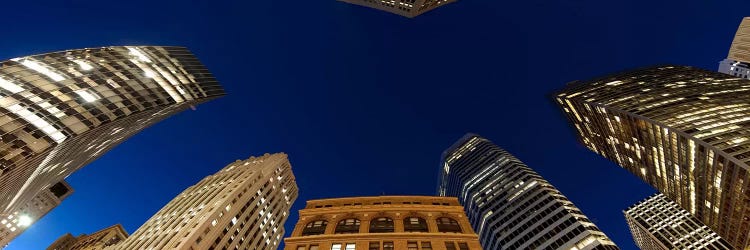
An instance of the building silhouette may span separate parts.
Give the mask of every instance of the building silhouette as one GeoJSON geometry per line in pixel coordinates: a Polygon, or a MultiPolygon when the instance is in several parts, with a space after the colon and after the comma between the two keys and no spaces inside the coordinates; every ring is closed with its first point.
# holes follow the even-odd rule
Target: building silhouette
{"type": "Polygon", "coordinates": [[[109,246],[115,245],[128,237],[127,233],[121,225],[117,224],[101,230],[89,235],[84,234],[76,237],[68,233],[60,237],[47,248],[47,250],[101,250],[109,246]]]}
{"type": "Polygon", "coordinates": [[[177,47],[134,46],[109,47],[71,50],[16,58],[0,62],[0,214],[13,213],[26,204],[40,192],[52,186],[122,142],[150,125],[190,107],[223,95],[224,91],[209,72],[186,48],[177,47]]]}
{"type": "Polygon", "coordinates": [[[307,201],[306,207],[299,211],[299,219],[291,236],[285,239],[285,250],[349,250],[362,249],[393,250],[397,249],[448,250],[469,250],[481,249],[477,236],[471,228],[461,206],[455,197],[405,196],[376,196],[372,197],[359,197],[324,199],[307,201]]]}
{"type": "Polygon", "coordinates": [[[743,78],[750,79],[750,17],[745,17],[741,22],[731,45],[729,52],[728,57],[720,62],[719,71],[724,73],[743,78]]]}
{"type": "Polygon", "coordinates": [[[289,209],[298,195],[298,189],[286,154],[279,153],[271,155],[267,154],[260,157],[252,157],[243,161],[239,160],[226,166],[218,172],[205,178],[178,195],[147,221],[126,240],[108,249],[120,249],[124,250],[147,249],[277,249],[285,232],[284,224],[289,214],[289,209]]]}
{"type": "Polygon", "coordinates": [[[442,196],[456,196],[464,207],[471,225],[478,234],[484,249],[618,249],[613,242],[570,201],[553,186],[522,162],[490,141],[475,134],[466,134],[441,155],[441,166],[438,193],[442,196]]]}
{"type": "Polygon", "coordinates": [[[457,0],[389,0],[385,1],[377,0],[337,0],[339,1],[348,3],[372,8],[396,14],[407,17],[412,18],[439,7],[449,3],[455,2],[457,0]]]}
{"type": "Polygon", "coordinates": [[[737,78],[730,75],[684,66],[658,66],[614,74],[588,81],[570,83],[565,89],[556,94],[555,99],[574,128],[580,141],[591,150],[611,160],[649,184],[712,229],[738,249],[746,249],[750,233],[750,193],[747,164],[750,159],[750,80],[737,78]]]}
{"type": "Polygon", "coordinates": [[[662,194],[656,194],[630,207],[624,211],[625,217],[632,233],[636,245],[642,250],[668,250],[691,249],[706,249],[729,250],[733,249],[729,243],[724,240],[709,228],[695,218],[688,212],[662,194]]]}
{"type": "Polygon", "coordinates": [[[73,190],[66,181],[61,181],[40,192],[23,206],[11,213],[0,215],[0,249],[8,245],[14,239],[25,231],[25,230],[47,214],[61,203],[65,199],[73,193],[73,190]]]}

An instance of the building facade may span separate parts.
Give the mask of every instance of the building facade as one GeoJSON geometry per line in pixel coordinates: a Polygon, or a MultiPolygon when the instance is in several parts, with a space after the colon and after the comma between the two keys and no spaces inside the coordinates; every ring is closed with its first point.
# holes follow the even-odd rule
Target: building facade
{"type": "Polygon", "coordinates": [[[278,153],[234,162],[230,164],[215,174],[207,177],[184,191],[166,205],[123,242],[107,249],[133,250],[138,249],[192,249],[196,250],[245,249],[277,249],[284,234],[284,224],[289,214],[290,207],[298,195],[298,189],[286,154],[278,153]]]}
{"type": "Polygon", "coordinates": [[[73,193],[73,189],[64,181],[62,181],[40,192],[31,200],[19,209],[11,213],[0,215],[0,250],[7,245],[14,239],[25,231],[29,227],[59,205],[65,199],[73,193]]]}
{"type": "Polygon", "coordinates": [[[455,2],[457,0],[337,0],[339,1],[348,3],[372,8],[396,14],[407,17],[412,18],[439,7],[449,3],[455,2]]]}
{"type": "Polygon", "coordinates": [[[720,61],[719,71],[724,73],[743,78],[750,79],[750,17],[745,17],[742,21],[738,29],[731,45],[727,59],[720,61]]]}
{"type": "Polygon", "coordinates": [[[597,227],[570,201],[548,182],[522,162],[487,139],[474,134],[467,134],[444,152],[441,158],[441,167],[438,192],[440,196],[455,196],[464,207],[472,226],[479,236],[483,249],[571,249],[581,250],[600,249],[618,249],[612,241],[597,227]]]}
{"type": "Polygon", "coordinates": [[[103,229],[90,235],[81,235],[77,237],[72,236],[70,233],[66,234],[59,238],[48,247],[47,250],[101,250],[105,248],[116,244],[128,238],[128,234],[120,224],[118,224],[113,226],[103,229]]]}
{"type": "Polygon", "coordinates": [[[178,47],[130,46],[120,46],[63,51],[11,59],[0,63],[0,213],[12,213],[28,202],[41,191],[60,181],[120,143],[148,126],[185,109],[223,95],[224,91],[209,72],[187,49],[178,47]]]}
{"type": "Polygon", "coordinates": [[[638,247],[643,250],[668,250],[691,249],[704,249],[729,250],[733,249],[730,244],[723,239],[709,228],[696,219],[688,212],[662,194],[656,194],[630,207],[624,211],[625,217],[632,233],[635,242],[638,247]]]}
{"type": "Polygon", "coordinates": [[[299,219],[291,236],[285,239],[285,249],[290,250],[407,250],[481,250],[477,236],[471,228],[461,206],[455,198],[449,197],[407,196],[376,196],[374,197],[359,197],[313,200],[308,201],[306,207],[299,211],[299,219]]]}
{"type": "Polygon", "coordinates": [[[572,83],[556,95],[556,100],[577,133],[580,141],[591,150],[615,162],[657,189],[716,232],[738,249],[749,247],[750,225],[750,181],[748,173],[748,163],[750,159],[750,80],[736,78],[730,75],[684,66],[658,66],[615,74],[589,81],[572,83]]]}

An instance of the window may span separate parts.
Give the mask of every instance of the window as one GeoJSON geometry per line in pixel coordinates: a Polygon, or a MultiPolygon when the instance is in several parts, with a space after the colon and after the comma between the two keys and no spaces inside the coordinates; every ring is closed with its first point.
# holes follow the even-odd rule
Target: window
{"type": "Polygon", "coordinates": [[[371,221],[370,224],[370,228],[369,232],[372,233],[379,233],[394,232],[394,223],[392,219],[391,218],[383,217],[379,217],[381,218],[376,218],[371,221]]]}
{"type": "Polygon", "coordinates": [[[440,232],[455,233],[461,233],[462,231],[457,221],[451,218],[443,217],[436,219],[439,233],[440,232]]]}
{"type": "Polygon", "coordinates": [[[335,234],[342,234],[359,233],[360,221],[360,220],[352,218],[348,218],[350,219],[345,219],[340,221],[336,227],[335,232],[335,234]]]}
{"type": "Polygon", "coordinates": [[[432,247],[430,242],[424,242],[420,243],[422,244],[422,250],[432,250],[432,247]]]}
{"type": "Polygon", "coordinates": [[[338,243],[334,243],[333,245],[332,243],[331,250],[341,250],[342,248],[342,244],[338,243]]]}
{"type": "Polygon", "coordinates": [[[394,250],[394,243],[390,241],[385,241],[387,242],[383,242],[383,250],[394,250]]]}
{"type": "Polygon", "coordinates": [[[408,217],[403,220],[404,226],[404,231],[407,232],[429,232],[428,227],[426,222],[424,219],[417,217],[408,217]]]}
{"type": "Polygon", "coordinates": [[[369,250],[380,250],[380,242],[370,242],[369,245],[369,250]]]}
{"type": "Polygon", "coordinates": [[[319,246],[317,245],[310,245],[309,250],[319,250],[319,246]]]}
{"type": "Polygon", "coordinates": [[[325,233],[326,225],[327,227],[328,222],[324,220],[318,220],[309,223],[306,225],[302,232],[302,236],[317,235],[319,235],[325,233]]]}
{"type": "Polygon", "coordinates": [[[419,244],[415,241],[408,241],[407,244],[407,249],[410,250],[419,250],[418,245],[419,244]]]}
{"type": "Polygon", "coordinates": [[[445,241],[447,242],[445,242],[446,248],[446,250],[456,250],[456,248],[454,242],[445,241]]]}
{"type": "Polygon", "coordinates": [[[299,246],[298,245],[297,250],[305,250],[306,249],[305,246],[299,246]]]}
{"type": "Polygon", "coordinates": [[[460,242],[459,244],[458,242],[459,250],[469,250],[469,248],[467,244],[468,243],[462,242],[460,242]]]}
{"type": "Polygon", "coordinates": [[[356,244],[354,243],[347,243],[346,246],[345,250],[356,250],[356,244]]]}

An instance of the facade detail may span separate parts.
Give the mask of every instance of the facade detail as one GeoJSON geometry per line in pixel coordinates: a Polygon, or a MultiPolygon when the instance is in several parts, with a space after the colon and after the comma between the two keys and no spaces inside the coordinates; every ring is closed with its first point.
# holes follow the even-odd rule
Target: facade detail
{"type": "Polygon", "coordinates": [[[109,246],[115,245],[128,237],[128,234],[120,224],[117,224],[94,233],[90,235],[81,235],[77,237],[72,236],[70,233],[66,234],[59,238],[48,247],[47,250],[101,250],[109,246]]]}
{"type": "Polygon", "coordinates": [[[337,0],[339,1],[348,3],[372,8],[396,14],[407,17],[412,18],[439,7],[449,3],[455,2],[457,0],[337,0]]]}
{"type": "Polygon", "coordinates": [[[729,250],[733,249],[729,244],[714,232],[695,218],[688,212],[662,194],[656,194],[630,207],[624,211],[625,217],[632,233],[637,246],[643,250],[668,250],[691,249],[706,249],[729,250]]]}
{"type": "Polygon", "coordinates": [[[471,225],[478,234],[484,249],[562,249],[568,250],[618,249],[616,245],[597,227],[570,201],[548,182],[522,162],[487,139],[474,134],[467,134],[444,152],[441,158],[441,167],[438,192],[440,196],[455,196],[464,207],[471,225]]]}
{"type": "Polygon", "coordinates": [[[720,62],[719,72],[720,72],[743,78],[750,79],[750,17],[745,17],[740,24],[730,48],[728,58],[720,62]]]}
{"type": "Polygon", "coordinates": [[[62,201],[73,193],[73,189],[64,180],[46,189],[41,191],[31,200],[19,209],[12,213],[0,215],[0,250],[7,245],[14,239],[25,231],[29,227],[63,202],[62,201]]]}
{"type": "Polygon", "coordinates": [[[261,249],[277,249],[284,232],[284,224],[289,214],[289,210],[299,192],[286,154],[277,153],[235,162],[230,164],[215,174],[209,176],[184,191],[171,201],[147,221],[126,240],[121,243],[107,249],[131,250],[136,249],[261,249]]]}
{"type": "Polygon", "coordinates": [[[359,197],[313,200],[308,201],[306,207],[299,211],[299,219],[291,236],[285,239],[285,250],[392,250],[397,249],[420,250],[477,250],[481,249],[477,236],[471,228],[461,206],[455,198],[449,197],[407,196],[377,196],[373,197],[359,197]]]}
{"type": "Polygon", "coordinates": [[[651,185],[716,232],[724,239],[738,249],[744,249],[749,246],[750,226],[750,176],[747,171],[750,160],[750,80],[742,79],[728,75],[685,66],[659,66],[615,74],[590,81],[570,83],[564,90],[556,94],[556,100],[573,126],[581,142],[591,150],[613,161],[651,185]]]}
{"type": "Polygon", "coordinates": [[[40,192],[57,183],[131,136],[165,118],[200,103],[222,96],[224,92],[210,73],[187,49],[179,47],[121,46],[63,51],[11,59],[0,63],[0,213],[12,213],[28,202],[40,192]]]}

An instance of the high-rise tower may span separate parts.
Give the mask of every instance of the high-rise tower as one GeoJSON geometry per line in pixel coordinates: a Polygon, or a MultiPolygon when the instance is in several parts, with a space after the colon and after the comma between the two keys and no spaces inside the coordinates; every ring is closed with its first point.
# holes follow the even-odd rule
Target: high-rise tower
{"type": "Polygon", "coordinates": [[[599,249],[618,249],[612,241],[597,227],[570,201],[548,182],[522,162],[487,139],[474,134],[467,134],[444,152],[441,158],[441,167],[438,192],[442,196],[456,196],[465,209],[472,226],[479,236],[482,245],[486,250],[505,249],[566,249],[584,250],[599,249]]]}
{"type": "Polygon", "coordinates": [[[298,189],[286,154],[279,153],[233,162],[215,174],[209,176],[184,191],[166,205],[147,221],[126,240],[108,249],[120,249],[125,250],[146,249],[277,249],[284,232],[284,224],[289,214],[289,210],[298,194],[298,189]]]}
{"type": "Polygon", "coordinates": [[[730,75],[684,66],[659,66],[615,74],[588,81],[571,83],[563,90],[556,94],[556,100],[573,126],[581,142],[591,150],[617,163],[655,188],[689,212],[739,250],[750,246],[750,176],[747,171],[750,160],[750,80],[736,78],[730,75]]]}
{"type": "Polygon", "coordinates": [[[738,29],[731,45],[727,59],[720,61],[719,71],[724,73],[743,78],[750,79],[750,17],[745,17],[742,21],[738,29]]]}
{"type": "Polygon", "coordinates": [[[449,3],[455,2],[457,0],[379,0],[337,0],[339,1],[362,6],[373,8],[407,17],[412,18],[449,3]]]}
{"type": "Polygon", "coordinates": [[[59,238],[49,246],[48,245],[47,250],[100,250],[118,243],[127,238],[128,234],[120,224],[117,224],[88,235],[83,234],[76,237],[68,233],[59,238]]]}
{"type": "Polygon", "coordinates": [[[733,249],[729,243],[724,240],[709,228],[696,219],[685,210],[662,194],[656,194],[630,207],[624,211],[625,216],[636,244],[641,250],[668,250],[691,249],[706,249],[729,250],[733,249]]]}
{"type": "Polygon", "coordinates": [[[61,181],[42,191],[37,193],[37,195],[23,206],[11,213],[0,215],[0,249],[6,246],[14,239],[25,231],[29,227],[59,205],[65,199],[73,193],[73,189],[65,181],[61,181]]]}
{"type": "Polygon", "coordinates": [[[161,120],[187,108],[223,95],[224,91],[209,72],[187,49],[179,47],[119,46],[63,51],[11,59],[0,63],[0,214],[14,212],[42,191],[61,181],[66,177],[141,130],[161,120]]]}

